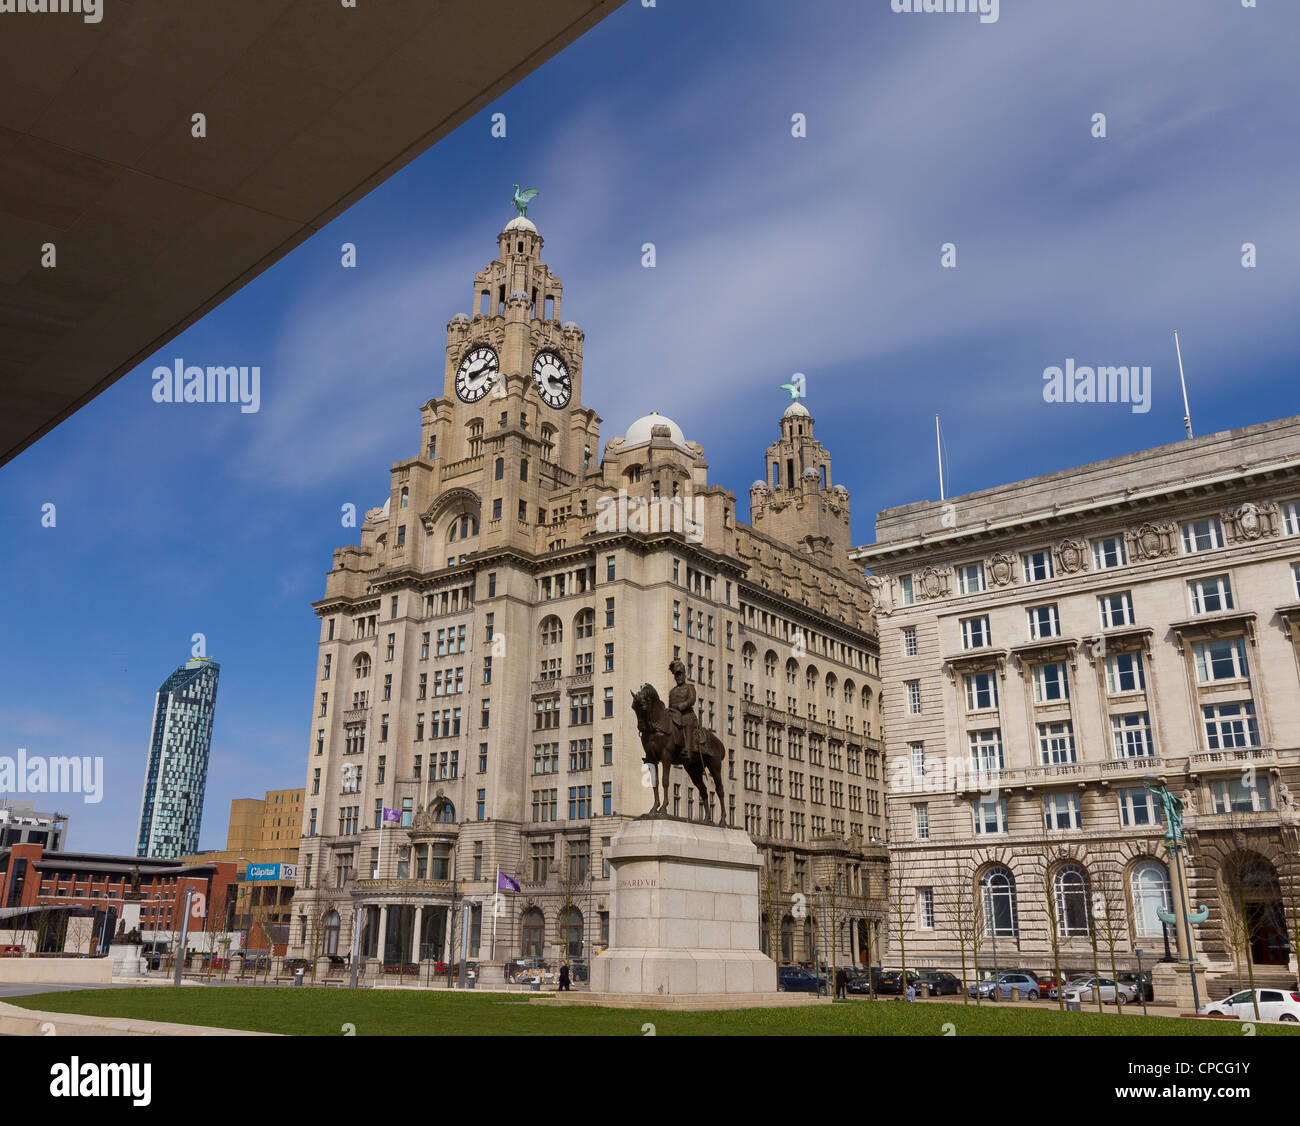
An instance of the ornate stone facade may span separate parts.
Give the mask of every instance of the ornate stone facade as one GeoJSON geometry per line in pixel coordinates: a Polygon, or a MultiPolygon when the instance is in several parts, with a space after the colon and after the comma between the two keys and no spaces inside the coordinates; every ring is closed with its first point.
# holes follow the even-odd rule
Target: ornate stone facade
{"type": "Polygon", "coordinates": [[[892,932],[904,931],[909,964],[971,971],[974,964],[1052,972],[1057,948],[1062,970],[1091,972],[1095,934],[1103,972],[1134,969],[1138,947],[1148,963],[1166,955],[1166,929],[1155,912],[1168,904],[1172,879],[1163,826],[1143,781],[1153,775],[1186,801],[1188,900],[1211,910],[1193,938],[1214,990],[1236,985],[1238,966],[1249,955],[1258,983],[1295,981],[1293,937],[1300,928],[1300,855],[1294,794],[1300,773],[1300,418],[1205,437],[979,493],[880,513],[876,544],[851,554],[896,595],[879,616],[885,676],[892,932]],[[929,575],[948,577],[949,591],[936,599],[929,575]]]}
{"type": "MultiPolygon", "coordinates": [[[[859,569],[849,563],[849,493],[831,482],[831,456],[813,437],[814,420],[801,403],[790,406],[766,461],[797,469],[751,491],[753,526],[740,521],[733,492],[709,481],[704,449],[664,415],[648,414],[599,450],[601,420],[583,402],[583,331],[560,317],[562,282],[541,262],[542,236],[522,217],[499,233],[497,258],[474,277],[474,315],[458,313],[448,322],[442,393],[422,406],[419,454],[393,465],[387,502],[367,513],[358,544],[338,549],[319,603],[320,639],[291,954],[347,956],[358,909],[362,957],[392,965],[460,958],[464,904],[470,902],[469,954],[482,960],[587,955],[605,942],[610,888],[603,852],[618,825],[650,808],[630,695],[643,681],[667,684],[669,661],[681,657],[699,694],[698,715],[727,745],[728,819],[745,826],[763,854],[764,943],[793,931],[787,954],[806,960],[821,928],[836,930],[841,962],[866,939],[861,920],[880,911],[884,864],[879,678],[873,602],[859,569]],[[498,869],[523,888],[494,899],[498,869]],[[381,830],[386,808],[398,819],[381,830]]],[[[698,797],[679,769],[672,798],[676,815],[695,817],[698,797]]]]}

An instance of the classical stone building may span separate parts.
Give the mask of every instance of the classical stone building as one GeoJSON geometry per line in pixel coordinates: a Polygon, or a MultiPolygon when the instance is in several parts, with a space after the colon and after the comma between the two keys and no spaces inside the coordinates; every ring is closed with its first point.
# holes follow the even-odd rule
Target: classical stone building
{"type": "Polygon", "coordinates": [[[1296,802],[1300,777],[1300,417],[1207,436],[936,503],[923,501],[879,513],[876,544],[853,551],[880,598],[880,631],[885,680],[892,904],[900,909],[909,963],[959,968],[977,944],[981,966],[1049,970],[1055,934],[1063,969],[1091,970],[1094,933],[1108,974],[1112,942],[1120,969],[1133,969],[1138,947],[1149,961],[1166,956],[1166,929],[1156,912],[1169,906],[1172,879],[1160,809],[1142,783],[1153,774],[1186,803],[1188,899],[1210,910],[1192,939],[1215,988],[1249,955],[1258,982],[1294,982],[1300,879],[1296,802]]]}
{"type": "MultiPolygon", "coordinates": [[[[543,241],[532,221],[520,216],[499,233],[497,257],[473,278],[473,315],[458,313],[449,321],[442,388],[421,410],[418,454],[393,466],[388,499],[366,514],[359,545],[338,549],[318,611],[321,627],[291,954],[348,954],[358,907],[362,956],[400,964],[459,957],[467,904],[470,957],[587,956],[608,941],[609,876],[602,854],[619,825],[652,805],[630,695],[646,680],[667,694],[670,659],[680,656],[699,694],[699,716],[727,745],[727,819],[747,828],[766,856],[764,941],[787,960],[832,955],[818,930],[835,929],[841,963],[868,941],[864,918],[882,914],[884,861],[878,655],[872,606],[860,569],[849,562],[849,502],[804,405],[790,404],[751,497],[752,525],[740,521],[733,492],[710,482],[703,449],[666,416],[647,414],[599,451],[601,420],[583,402],[583,331],[561,317],[562,283],[540,259],[543,241]],[[498,869],[523,888],[494,899],[498,869]]],[[[673,776],[672,813],[698,817],[701,800],[680,768],[673,776]]]]}

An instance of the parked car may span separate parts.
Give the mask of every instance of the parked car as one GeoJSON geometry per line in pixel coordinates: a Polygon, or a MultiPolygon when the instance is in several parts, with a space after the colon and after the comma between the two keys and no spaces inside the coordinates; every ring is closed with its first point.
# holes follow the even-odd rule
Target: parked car
{"type": "Polygon", "coordinates": [[[850,994],[866,995],[872,993],[872,981],[874,974],[864,973],[851,975],[845,988],[850,994]]]}
{"type": "MultiPolygon", "coordinates": [[[[1067,993],[1073,988],[1077,986],[1081,986],[1086,983],[1088,979],[1082,975],[1073,975],[1065,979],[1063,989],[1067,993]]],[[[1049,990],[1048,995],[1051,999],[1058,999],[1058,994],[1061,990],[1057,986],[1053,985],[1049,990]]]]}
{"type": "Polygon", "coordinates": [[[930,997],[945,995],[961,995],[961,982],[954,974],[944,971],[924,970],[919,973],[918,991],[922,991],[930,997]]]}
{"type": "Polygon", "coordinates": [[[1116,983],[1113,979],[1089,977],[1066,984],[1065,1001],[1091,1002],[1095,1000],[1094,989],[1099,991],[1102,1004],[1115,1003],[1117,992],[1120,1005],[1136,1000],[1136,984],[1116,983]]]}
{"type": "Polygon", "coordinates": [[[779,966],[778,971],[778,978],[777,987],[779,991],[794,992],[806,992],[815,993],[824,987],[824,981],[818,976],[807,970],[792,966],[779,966]]]}
{"type": "Polygon", "coordinates": [[[1202,1005],[1197,1011],[1202,1015],[1215,1015],[1234,1016],[1244,1020],[1280,1021],[1290,1023],[1300,1022],[1300,992],[1274,989],[1257,989],[1259,1016],[1255,1017],[1255,1009],[1250,989],[1232,995],[1223,1000],[1202,1005]]]}
{"type": "MultiPolygon", "coordinates": [[[[875,992],[879,995],[903,995],[906,989],[901,971],[872,971],[875,978],[875,992]]],[[[916,986],[920,981],[920,976],[914,971],[907,971],[906,984],[916,986]]]]}
{"type": "Polygon", "coordinates": [[[1030,974],[1018,972],[1003,973],[996,981],[977,982],[967,990],[968,996],[975,998],[985,998],[991,1000],[1003,1000],[1011,998],[1013,988],[1018,990],[1022,999],[1036,1000],[1041,996],[1037,980],[1030,974]]]}
{"type": "MultiPolygon", "coordinates": [[[[1139,979],[1139,975],[1134,972],[1126,972],[1117,974],[1117,979],[1121,984],[1133,986],[1133,1000],[1141,999],[1137,991],[1139,979]]],[[[1145,972],[1141,976],[1142,988],[1145,995],[1145,1000],[1149,1002],[1155,1000],[1151,975],[1145,972]]]]}

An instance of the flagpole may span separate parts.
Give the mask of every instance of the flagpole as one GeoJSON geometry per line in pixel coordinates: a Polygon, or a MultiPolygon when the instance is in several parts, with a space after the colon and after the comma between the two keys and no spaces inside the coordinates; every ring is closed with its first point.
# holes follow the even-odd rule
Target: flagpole
{"type": "Polygon", "coordinates": [[[384,814],[385,810],[381,805],[381,817],[380,830],[381,836],[380,841],[378,866],[373,875],[373,879],[379,879],[382,871],[383,845],[383,834],[386,823],[384,814]]]}
{"type": "Polygon", "coordinates": [[[500,870],[498,867],[496,875],[496,881],[494,886],[493,905],[493,921],[491,945],[491,961],[495,963],[496,918],[497,914],[496,907],[498,902],[496,897],[500,894],[500,870]]]}
{"type": "Polygon", "coordinates": [[[1184,406],[1184,422],[1189,440],[1193,437],[1189,408],[1178,334],[1176,329],[1174,333],[1184,406]]]}
{"type": "Polygon", "coordinates": [[[946,500],[943,473],[942,448],[940,433],[940,423],[939,416],[936,412],[936,445],[938,456],[940,495],[941,501],[946,500]]]}

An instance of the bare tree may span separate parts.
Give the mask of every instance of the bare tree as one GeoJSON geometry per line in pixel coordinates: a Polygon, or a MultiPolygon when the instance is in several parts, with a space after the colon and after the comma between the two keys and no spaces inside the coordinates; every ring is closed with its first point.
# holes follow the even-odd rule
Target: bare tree
{"type": "MultiPolygon", "coordinates": [[[[982,905],[976,891],[975,864],[959,862],[951,896],[953,924],[959,947],[963,1003],[968,1003],[968,955],[974,976],[973,980],[978,981],[978,948],[986,929],[985,917],[989,909],[982,905]]],[[[979,1003],[979,991],[977,987],[975,1002],[979,1003]]]]}
{"type": "MultiPolygon", "coordinates": [[[[1123,1012],[1117,972],[1116,950],[1123,933],[1123,891],[1122,870],[1114,863],[1103,863],[1098,865],[1093,875],[1093,916],[1108,951],[1111,974],[1111,980],[1115,982],[1115,1005],[1117,1013],[1123,1012]]],[[[1094,963],[1096,960],[1096,941],[1094,937],[1094,963]]],[[[1143,984],[1139,979],[1138,990],[1142,990],[1143,984]]],[[[1099,999],[1102,991],[1098,988],[1099,999]]]]}

